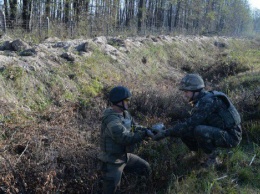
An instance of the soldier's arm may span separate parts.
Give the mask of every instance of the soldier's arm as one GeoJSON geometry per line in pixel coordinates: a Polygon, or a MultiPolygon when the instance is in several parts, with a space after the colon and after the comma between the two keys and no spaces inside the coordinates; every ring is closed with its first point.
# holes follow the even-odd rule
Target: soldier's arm
{"type": "Polygon", "coordinates": [[[196,107],[193,113],[185,122],[177,124],[172,128],[168,129],[166,136],[181,136],[182,132],[187,129],[190,128],[192,128],[203,123],[203,121],[215,111],[219,103],[218,103],[216,98],[206,98],[208,99],[203,99],[200,103],[199,101],[198,107],[196,107]]]}
{"type": "Polygon", "coordinates": [[[138,124],[130,114],[128,111],[125,111],[125,116],[130,119],[132,124],[131,123],[132,127],[132,130],[133,128],[132,133],[133,131],[144,130],[148,128],[138,124]]]}
{"type": "Polygon", "coordinates": [[[137,131],[133,133],[132,132],[127,130],[121,123],[121,121],[117,118],[119,117],[113,117],[107,124],[108,132],[110,136],[113,140],[119,144],[126,145],[131,145],[142,141],[146,135],[146,132],[144,131],[137,131]]]}

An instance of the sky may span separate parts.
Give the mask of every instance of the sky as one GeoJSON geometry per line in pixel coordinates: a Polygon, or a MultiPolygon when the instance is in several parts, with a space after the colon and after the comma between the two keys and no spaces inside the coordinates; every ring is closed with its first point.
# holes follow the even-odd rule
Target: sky
{"type": "Polygon", "coordinates": [[[255,8],[260,9],[260,0],[248,0],[248,1],[252,8],[255,8]]]}

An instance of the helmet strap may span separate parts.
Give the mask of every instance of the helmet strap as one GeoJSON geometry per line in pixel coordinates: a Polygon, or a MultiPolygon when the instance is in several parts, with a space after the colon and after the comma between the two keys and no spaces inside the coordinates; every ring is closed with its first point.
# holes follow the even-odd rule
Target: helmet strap
{"type": "Polygon", "coordinates": [[[194,99],[196,91],[197,92],[199,92],[203,89],[198,89],[200,90],[196,90],[192,91],[193,93],[192,97],[190,98],[189,103],[193,104],[193,101],[196,99],[194,99]]]}
{"type": "Polygon", "coordinates": [[[196,91],[192,91],[193,95],[192,96],[189,100],[189,102],[191,102],[195,99],[194,98],[196,91]]]}
{"type": "Polygon", "coordinates": [[[125,105],[123,101],[120,101],[124,104],[122,105],[117,104],[119,103],[115,104],[114,105],[118,107],[124,111],[124,110],[128,110],[125,108],[125,105]]]}

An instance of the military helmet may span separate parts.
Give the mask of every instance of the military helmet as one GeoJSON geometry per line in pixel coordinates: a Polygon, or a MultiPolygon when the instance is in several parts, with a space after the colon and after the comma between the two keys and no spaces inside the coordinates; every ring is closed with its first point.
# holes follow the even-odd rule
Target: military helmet
{"type": "Polygon", "coordinates": [[[123,86],[119,86],[115,87],[110,91],[109,96],[109,100],[114,104],[124,100],[125,99],[129,98],[130,96],[131,98],[131,93],[129,89],[123,86]]]}
{"type": "Polygon", "coordinates": [[[204,81],[203,80],[201,76],[197,74],[188,74],[183,78],[182,79],[180,83],[179,89],[183,91],[198,91],[205,87],[204,81]]]}

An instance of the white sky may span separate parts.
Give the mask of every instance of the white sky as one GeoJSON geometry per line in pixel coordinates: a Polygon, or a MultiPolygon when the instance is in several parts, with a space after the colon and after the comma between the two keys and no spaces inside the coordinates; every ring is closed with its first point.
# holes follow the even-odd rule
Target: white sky
{"type": "Polygon", "coordinates": [[[260,0],[248,0],[248,1],[252,8],[255,8],[260,9],[260,0]]]}

